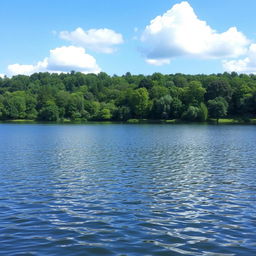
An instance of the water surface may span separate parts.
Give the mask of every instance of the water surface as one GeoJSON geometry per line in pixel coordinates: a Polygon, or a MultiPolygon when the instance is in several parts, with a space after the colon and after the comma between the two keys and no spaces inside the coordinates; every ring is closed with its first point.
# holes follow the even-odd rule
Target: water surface
{"type": "Polygon", "coordinates": [[[119,124],[101,125],[78,125],[0,124],[0,255],[148,255],[205,255],[209,256],[226,255],[256,255],[256,130],[256,126],[234,125],[222,126],[200,125],[123,125],[119,124]]]}

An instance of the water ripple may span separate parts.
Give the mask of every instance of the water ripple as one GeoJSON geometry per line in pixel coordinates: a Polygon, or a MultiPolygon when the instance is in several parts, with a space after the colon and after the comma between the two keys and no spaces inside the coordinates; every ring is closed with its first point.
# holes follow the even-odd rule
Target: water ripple
{"type": "Polygon", "coordinates": [[[254,126],[151,125],[8,125],[0,124],[0,152],[1,156],[0,169],[0,255],[158,255],[247,256],[256,254],[256,241],[255,237],[256,219],[255,147],[256,139],[254,126]]]}

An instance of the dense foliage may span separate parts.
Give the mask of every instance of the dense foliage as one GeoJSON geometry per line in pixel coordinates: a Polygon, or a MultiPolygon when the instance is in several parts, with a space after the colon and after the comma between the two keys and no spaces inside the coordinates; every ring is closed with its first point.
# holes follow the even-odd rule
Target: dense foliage
{"type": "Polygon", "coordinates": [[[110,120],[123,121],[133,118],[164,119],[181,119],[191,121],[204,121],[210,118],[218,118],[228,116],[244,119],[252,117],[256,114],[256,75],[239,75],[235,72],[213,75],[190,75],[178,74],[164,75],[157,72],[150,76],[132,75],[129,72],[122,76],[110,76],[105,73],[93,74],[84,74],[73,71],[67,74],[36,73],[30,76],[19,75],[11,78],[0,78],[0,120],[23,119],[53,121],[68,119],[73,120],[110,120]]]}

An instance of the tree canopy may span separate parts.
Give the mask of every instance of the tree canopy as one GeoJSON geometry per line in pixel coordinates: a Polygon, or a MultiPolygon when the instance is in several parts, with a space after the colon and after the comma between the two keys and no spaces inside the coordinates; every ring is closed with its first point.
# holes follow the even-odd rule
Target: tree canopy
{"type": "Polygon", "coordinates": [[[22,119],[50,121],[55,121],[67,119],[72,120],[94,120],[99,121],[104,120],[123,121],[133,118],[164,119],[182,119],[190,121],[204,121],[210,118],[218,118],[226,116],[239,117],[252,117],[256,115],[256,75],[250,75],[231,73],[204,75],[165,74],[156,73],[147,76],[143,75],[133,75],[128,72],[124,76],[110,75],[102,72],[98,74],[85,74],[73,71],[66,74],[35,73],[31,76],[19,75],[11,77],[0,78],[0,120],[22,119]]]}

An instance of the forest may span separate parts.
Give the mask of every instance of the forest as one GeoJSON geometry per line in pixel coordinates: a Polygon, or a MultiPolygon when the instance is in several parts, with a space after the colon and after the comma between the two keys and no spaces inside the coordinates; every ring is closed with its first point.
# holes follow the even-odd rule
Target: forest
{"type": "Polygon", "coordinates": [[[230,73],[203,75],[167,74],[155,73],[151,75],[133,75],[128,72],[124,75],[120,76],[115,75],[111,76],[102,72],[98,74],[85,74],[78,72],[72,71],[68,73],[54,74],[46,73],[36,73],[29,76],[22,75],[0,78],[0,120],[20,120],[55,121],[125,121],[133,119],[164,120],[180,120],[192,122],[203,122],[211,119],[232,118],[248,121],[256,116],[256,75],[238,74],[234,72],[230,73]]]}

